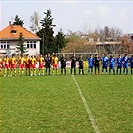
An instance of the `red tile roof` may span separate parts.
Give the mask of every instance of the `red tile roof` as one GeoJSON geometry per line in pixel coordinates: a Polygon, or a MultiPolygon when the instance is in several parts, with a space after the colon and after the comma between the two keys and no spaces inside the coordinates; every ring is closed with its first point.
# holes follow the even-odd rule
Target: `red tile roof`
{"type": "Polygon", "coordinates": [[[27,39],[40,40],[40,38],[36,35],[32,33],[25,28],[21,26],[17,25],[10,25],[8,26],[1,31],[0,32],[0,40],[17,40],[19,37],[20,33],[22,33],[24,38],[27,39]],[[14,33],[15,32],[17,33],[14,33]]]}

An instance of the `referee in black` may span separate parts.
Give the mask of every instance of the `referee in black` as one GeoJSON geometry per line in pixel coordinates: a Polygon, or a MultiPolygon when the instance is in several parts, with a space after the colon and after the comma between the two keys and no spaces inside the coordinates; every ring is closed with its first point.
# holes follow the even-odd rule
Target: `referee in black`
{"type": "Polygon", "coordinates": [[[71,70],[70,75],[72,75],[72,71],[74,68],[74,75],[76,75],[76,65],[77,57],[76,59],[75,54],[72,54],[74,55],[70,58],[71,64],[71,70]]]}
{"type": "Polygon", "coordinates": [[[46,74],[47,76],[47,72],[48,70],[48,75],[50,75],[50,71],[52,60],[51,55],[50,57],[50,53],[48,53],[45,58],[45,64],[46,70],[46,74]]]}
{"type": "Polygon", "coordinates": [[[98,54],[96,54],[94,60],[95,73],[96,76],[96,72],[98,69],[98,76],[100,73],[100,69],[99,65],[100,59],[98,56],[98,54]]]}
{"type": "Polygon", "coordinates": [[[82,73],[84,76],[84,65],[82,55],[80,54],[78,59],[79,65],[79,76],[81,72],[82,69],[82,73]]]}
{"type": "Polygon", "coordinates": [[[64,71],[64,75],[66,75],[66,61],[65,54],[62,54],[62,57],[60,58],[61,66],[61,76],[63,73],[63,69],[64,71]]]}

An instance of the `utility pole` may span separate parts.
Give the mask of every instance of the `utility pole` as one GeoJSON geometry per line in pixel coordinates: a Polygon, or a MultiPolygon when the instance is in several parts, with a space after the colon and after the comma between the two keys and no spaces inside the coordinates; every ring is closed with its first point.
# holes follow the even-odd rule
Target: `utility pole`
{"type": "Polygon", "coordinates": [[[44,57],[44,32],[43,34],[43,51],[42,52],[44,57]]]}

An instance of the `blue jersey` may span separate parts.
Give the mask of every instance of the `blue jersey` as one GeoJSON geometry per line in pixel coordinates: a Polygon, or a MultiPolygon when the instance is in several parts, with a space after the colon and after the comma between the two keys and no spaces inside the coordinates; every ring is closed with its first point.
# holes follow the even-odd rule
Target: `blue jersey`
{"type": "Polygon", "coordinates": [[[123,59],[123,66],[124,68],[128,68],[128,62],[129,58],[126,56],[124,56],[123,59]]]}
{"type": "Polygon", "coordinates": [[[131,57],[130,60],[130,65],[132,69],[133,67],[133,57],[131,57]]]}
{"type": "Polygon", "coordinates": [[[94,58],[88,58],[89,69],[90,67],[91,69],[94,65],[94,58]]]}
{"type": "Polygon", "coordinates": [[[117,67],[120,68],[122,67],[122,58],[118,57],[120,58],[117,58],[117,67]]]}
{"type": "Polygon", "coordinates": [[[107,57],[103,57],[101,58],[102,62],[102,66],[104,67],[107,67],[108,65],[109,58],[106,56],[107,57]]]}
{"type": "Polygon", "coordinates": [[[115,64],[115,58],[109,58],[109,61],[110,67],[114,68],[115,64]]]}

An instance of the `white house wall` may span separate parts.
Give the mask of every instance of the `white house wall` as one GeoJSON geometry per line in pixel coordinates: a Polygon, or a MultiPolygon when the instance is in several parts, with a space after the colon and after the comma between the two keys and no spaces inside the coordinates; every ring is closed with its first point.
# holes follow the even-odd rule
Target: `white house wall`
{"type": "MultiPolygon", "coordinates": [[[[34,48],[27,48],[28,52],[28,53],[31,57],[31,55],[36,55],[40,54],[40,41],[36,41],[36,49],[34,48]]],[[[24,44],[27,46],[27,40],[24,44]]]]}
{"type": "MultiPolygon", "coordinates": [[[[16,48],[18,41],[14,40],[15,41],[6,41],[9,42],[10,46],[10,49],[0,49],[0,51],[3,51],[3,50],[7,52],[6,53],[6,55],[11,56],[13,54],[17,54],[16,50],[18,50],[16,48]]],[[[36,55],[40,54],[40,41],[36,41],[36,49],[34,48],[28,48],[30,49],[27,48],[27,51],[29,51],[25,54],[29,54],[31,56],[32,55],[36,55]]],[[[26,41],[23,43],[27,46],[27,41],[26,41]]],[[[3,55],[4,57],[5,54],[0,54],[2,56],[3,55]]],[[[0,53],[1,53],[2,52],[0,52],[0,53]]]]}

